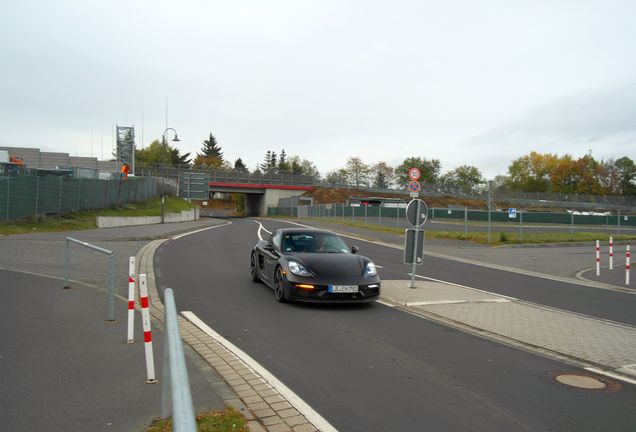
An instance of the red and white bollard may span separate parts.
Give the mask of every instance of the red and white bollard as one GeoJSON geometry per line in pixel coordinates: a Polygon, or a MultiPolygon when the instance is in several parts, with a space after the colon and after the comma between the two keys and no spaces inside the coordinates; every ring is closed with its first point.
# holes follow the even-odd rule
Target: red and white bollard
{"type": "Polygon", "coordinates": [[[596,276],[600,276],[600,247],[599,240],[596,240],[596,276]]]}
{"type": "Polygon", "coordinates": [[[630,283],[630,247],[628,244],[626,247],[626,285],[629,285],[630,283]]]}
{"type": "Polygon", "coordinates": [[[140,301],[142,309],[142,320],[144,336],[144,344],[146,361],[147,375],[146,383],[156,383],[157,381],[155,374],[154,361],[152,345],[152,338],[150,320],[149,303],[146,274],[140,274],[139,279],[140,301]]]}
{"type": "Polygon", "coordinates": [[[135,257],[129,257],[129,266],[128,289],[128,318],[127,339],[127,343],[134,343],[134,328],[135,306],[135,257]]]}
{"type": "Polygon", "coordinates": [[[609,244],[609,270],[612,270],[613,268],[613,237],[610,237],[609,244]]]}

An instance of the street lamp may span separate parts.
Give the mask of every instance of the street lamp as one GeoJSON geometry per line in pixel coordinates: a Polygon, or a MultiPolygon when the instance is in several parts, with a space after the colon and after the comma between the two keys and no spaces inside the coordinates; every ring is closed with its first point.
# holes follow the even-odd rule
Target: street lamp
{"type": "MultiPolygon", "coordinates": [[[[172,131],[174,134],[173,142],[178,142],[180,141],[177,134],[176,130],[173,128],[166,128],[162,135],[162,144],[164,152],[165,157],[168,158],[167,150],[166,135],[167,131],[172,131]]],[[[165,192],[163,189],[161,192],[161,224],[165,223],[164,209],[165,197],[165,192]]],[[[167,165],[167,161],[165,161],[164,166],[167,165]]],[[[163,179],[162,182],[163,184],[163,179]]]]}
{"type": "MultiPolygon", "coordinates": [[[[166,128],[163,133],[162,136],[162,144],[164,148],[164,154],[167,158],[166,145],[167,147],[166,138],[166,133],[170,130],[174,132],[174,137],[172,141],[175,142],[179,142],[180,140],[178,137],[176,130],[172,128],[166,128]]],[[[167,165],[167,161],[165,161],[166,166],[167,165]]]]}

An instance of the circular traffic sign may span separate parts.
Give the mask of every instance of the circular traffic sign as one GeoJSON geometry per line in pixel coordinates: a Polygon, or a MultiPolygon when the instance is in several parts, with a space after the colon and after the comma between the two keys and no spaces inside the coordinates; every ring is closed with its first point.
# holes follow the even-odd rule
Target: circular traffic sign
{"type": "Polygon", "coordinates": [[[423,200],[419,199],[414,199],[409,202],[406,211],[406,216],[407,220],[411,225],[415,227],[419,227],[423,225],[427,219],[428,213],[428,208],[426,204],[423,200]]]}
{"type": "Polygon", "coordinates": [[[410,179],[415,181],[418,180],[419,180],[421,174],[419,169],[416,167],[412,167],[414,168],[409,169],[408,174],[410,179]]]}
{"type": "Polygon", "coordinates": [[[412,181],[408,183],[408,189],[412,192],[418,192],[421,188],[421,186],[419,182],[415,180],[412,181]]]}

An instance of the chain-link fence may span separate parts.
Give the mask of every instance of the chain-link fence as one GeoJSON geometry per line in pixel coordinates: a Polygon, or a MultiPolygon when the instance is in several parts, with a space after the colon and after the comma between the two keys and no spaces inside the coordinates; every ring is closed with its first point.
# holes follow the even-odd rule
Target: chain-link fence
{"type": "Polygon", "coordinates": [[[69,212],[105,208],[117,205],[146,200],[158,196],[163,193],[174,194],[174,186],[154,177],[132,178],[125,180],[105,180],[78,178],[73,178],[58,176],[20,176],[18,177],[0,177],[0,221],[10,221],[34,215],[61,215],[69,212]]]}
{"type": "MultiPolygon", "coordinates": [[[[623,230],[636,231],[636,214],[617,211],[609,211],[602,214],[591,214],[587,212],[570,212],[566,213],[548,212],[527,212],[517,208],[513,219],[507,211],[487,211],[453,207],[451,208],[428,208],[428,228],[457,231],[486,231],[489,219],[492,224],[497,224],[497,229],[507,231],[527,230],[531,226],[536,226],[543,231],[578,231],[588,229],[589,227],[615,230],[619,233],[623,230]]],[[[405,215],[406,207],[360,206],[353,206],[341,203],[291,207],[268,207],[268,216],[282,216],[304,218],[319,218],[335,222],[354,223],[385,226],[402,229],[410,228],[405,215]]]]}

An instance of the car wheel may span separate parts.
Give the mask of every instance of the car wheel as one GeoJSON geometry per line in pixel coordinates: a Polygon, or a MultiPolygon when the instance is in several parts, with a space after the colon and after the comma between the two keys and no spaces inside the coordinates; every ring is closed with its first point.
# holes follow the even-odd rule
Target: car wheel
{"type": "Polygon", "coordinates": [[[258,275],[257,265],[257,261],[256,256],[254,252],[252,252],[250,260],[250,270],[251,278],[253,282],[258,282],[260,281],[260,277],[258,275]]]}
{"type": "Polygon", "coordinates": [[[285,291],[285,285],[284,276],[280,267],[276,271],[275,279],[274,290],[275,297],[277,301],[283,303],[287,301],[287,295],[285,291]]]}

